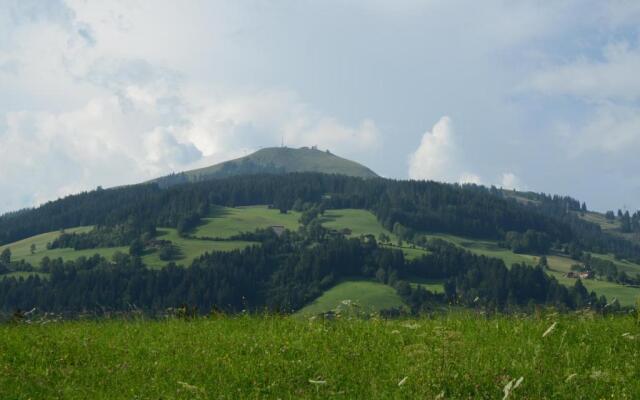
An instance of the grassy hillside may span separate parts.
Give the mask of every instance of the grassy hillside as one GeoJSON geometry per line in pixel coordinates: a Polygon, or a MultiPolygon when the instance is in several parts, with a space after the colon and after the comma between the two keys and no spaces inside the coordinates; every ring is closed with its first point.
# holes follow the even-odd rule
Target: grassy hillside
{"type": "MultiPolygon", "coordinates": [[[[375,172],[358,163],[335,155],[327,151],[322,151],[312,148],[301,148],[273,147],[259,150],[247,156],[217,164],[212,166],[184,172],[180,175],[188,181],[196,181],[219,177],[223,177],[243,174],[268,173],[316,172],[330,174],[338,174],[366,178],[373,178],[378,176],[375,172]]],[[[170,183],[170,177],[156,179],[159,183],[170,183]]]]}
{"type": "MultiPolygon", "coordinates": [[[[5,248],[10,248],[12,252],[12,259],[16,261],[25,260],[37,268],[40,264],[40,260],[46,256],[52,259],[61,258],[66,261],[75,260],[81,257],[90,257],[97,254],[109,259],[117,252],[128,253],[128,246],[79,250],[68,248],[46,250],[46,244],[59,236],[61,232],[51,232],[0,247],[0,252],[5,248]],[[34,254],[30,254],[31,243],[36,243],[37,249],[34,254]]],[[[253,243],[244,241],[223,241],[218,242],[183,238],[178,235],[176,230],[171,228],[158,228],[158,239],[169,240],[181,250],[181,256],[174,261],[178,264],[189,265],[193,260],[206,252],[217,251],[229,251],[246,247],[253,243]]],[[[160,268],[166,265],[166,261],[160,260],[157,251],[149,251],[142,257],[143,263],[152,268],[160,268]]],[[[81,227],[67,230],[65,232],[86,232],[92,227],[81,227]]],[[[23,276],[29,273],[22,273],[23,276]]]]}
{"type": "MultiPolygon", "coordinates": [[[[283,215],[277,210],[262,206],[251,206],[234,208],[220,207],[214,208],[211,215],[193,232],[195,237],[210,237],[227,238],[241,232],[250,232],[258,228],[265,228],[275,225],[281,225],[291,230],[298,230],[300,213],[292,212],[283,215]]],[[[76,251],[72,249],[62,249],[46,250],[46,244],[58,236],[60,232],[50,232],[1,247],[0,251],[6,247],[11,248],[14,260],[25,260],[36,266],[44,256],[72,260],[84,256],[88,257],[97,253],[110,259],[116,252],[128,252],[128,247],[105,248],[76,251]],[[36,252],[32,255],[29,250],[32,243],[36,243],[36,252]]],[[[378,237],[380,233],[387,233],[397,249],[397,237],[383,228],[371,212],[357,209],[341,209],[339,210],[327,210],[322,218],[322,223],[326,228],[339,230],[350,229],[353,238],[367,233],[378,237]]],[[[516,254],[493,241],[470,239],[445,234],[427,233],[427,237],[443,239],[477,254],[502,259],[507,266],[517,263],[538,264],[538,257],[534,255],[516,254]]],[[[239,241],[229,242],[218,242],[181,238],[174,229],[160,228],[160,238],[170,240],[181,249],[182,255],[175,263],[189,265],[193,260],[206,252],[217,250],[224,251],[244,248],[252,243],[239,241]]],[[[585,280],[584,284],[588,289],[604,295],[610,300],[616,298],[624,305],[632,305],[640,295],[640,288],[628,287],[609,282],[594,280],[585,280]]],[[[562,255],[552,255],[547,258],[552,274],[564,284],[573,285],[575,280],[563,276],[576,261],[562,255]]],[[[614,262],[619,269],[633,275],[640,272],[640,265],[624,261],[616,260],[610,255],[593,255],[614,262]]],[[[151,252],[144,255],[143,260],[150,268],[161,268],[168,263],[159,259],[157,252],[151,252]]],[[[427,253],[424,249],[410,247],[405,244],[401,249],[409,259],[419,257],[427,253]]],[[[80,227],[66,231],[84,232],[92,227],[80,227]]],[[[324,311],[332,309],[323,306],[324,311]]]]}
{"type": "MultiPolygon", "coordinates": [[[[159,239],[169,240],[174,244],[178,246],[182,254],[175,262],[187,266],[191,264],[194,259],[199,257],[206,252],[219,251],[230,251],[244,248],[253,244],[252,242],[240,241],[213,241],[190,239],[180,237],[175,229],[165,228],[159,229],[159,239]]],[[[160,259],[156,251],[143,256],[143,262],[150,267],[155,268],[161,268],[168,263],[160,259]]]]}
{"type": "MultiPolygon", "coordinates": [[[[462,238],[450,235],[429,235],[429,237],[437,237],[451,242],[479,255],[483,255],[502,259],[507,266],[517,263],[526,263],[535,266],[538,262],[538,257],[533,255],[521,254],[517,254],[507,249],[501,248],[495,243],[490,241],[474,240],[462,238]]],[[[589,291],[594,291],[599,295],[605,295],[609,301],[616,299],[623,305],[633,305],[640,296],[640,288],[625,286],[615,283],[591,279],[583,280],[583,283],[589,291]]],[[[571,278],[565,278],[564,274],[570,271],[571,266],[577,262],[568,257],[561,255],[551,255],[547,257],[550,269],[549,273],[557,278],[560,283],[572,287],[575,283],[575,279],[571,278]]],[[[630,273],[640,273],[640,265],[635,264],[625,261],[615,261],[612,256],[596,254],[594,256],[615,262],[618,267],[630,273]]]]}
{"type": "MultiPolygon", "coordinates": [[[[52,257],[51,254],[56,254],[56,257],[61,257],[66,259],[69,253],[73,251],[72,249],[65,249],[47,250],[46,245],[60,236],[61,231],[56,231],[38,235],[9,244],[0,246],[0,253],[6,249],[9,248],[12,253],[12,259],[17,260],[24,260],[36,266],[45,255],[52,257]],[[31,253],[31,245],[36,245],[34,254],[31,253]]],[[[90,231],[93,227],[89,226],[87,227],[80,227],[64,230],[68,233],[80,233],[90,231]]]]}
{"type": "MultiPolygon", "coordinates": [[[[380,224],[375,216],[370,211],[359,209],[340,209],[338,210],[326,210],[321,219],[322,225],[329,229],[341,230],[350,229],[352,233],[347,236],[356,237],[369,234],[374,235],[377,239],[380,233],[384,233],[390,237],[392,242],[396,244],[398,238],[394,234],[387,230],[380,224]]],[[[405,255],[408,259],[416,258],[428,253],[424,249],[415,248],[405,245],[400,249],[395,245],[396,249],[402,250],[405,255]]]]}
{"type": "Polygon", "coordinates": [[[282,214],[279,210],[274,209],[270,209],[266,206],[255,206],[232,208],[215,206],[209,218],[203,218],[203,222],[195,231],[193,236],[200,237],[208,237],[227,238],[238,234],[242,232],[252,232],[259,228],[266,228],[276,225],[280,225],[292,231],[296,231],[300,225],[298,221],[300,217],[300,213],[294,211],[290,211],[286,214],[282,214]]]}
{"type": "Polygon", "coordinates": [[[334,310],[339,310],[345,312],[351,312],[369,314],[385,309],[402,307],[403,303],[401,299],[392,287],[375,282],[359,280],[353,280],[340,283],[327,291],[320,297],[297,313],[298,315],[307,316],[314,315],[334,310]]]}
{"type": "MultiPolygon", "coordinates": [[[[397,240],[395,236],[384,229],[371,212],[365,210],[348,209],[344,210],[329,210],[325,212],[323,225],[329,228],[336,229],[352,228],[352,235],[371,234],[378,236],[382,231],[390,236],[393,242],[397,240]]],[[[427,237],[443,239],[476,254],[502,259],[508,267],[515,263],[524,263],[532,265],[538,264],[538,256],[525,254],[517,254],[508,249],[502,248],[494,241],[471,239],[445,234],[427,233],[427,237]]],[[[589,290],[593,290],[600,295],[605,295],[609,301],[617,299],[624,305],[633,305],[640,294],[640,288],[624,286],[615,283],[595,280],[582,281],[589,290]]],[[[548,262],[551,269],[550,273],[556,277],[563,284],[570,286],[575,285],[575,279],[567,278],[563,276],[576,261],[562,255],[553,255],[548,257],[548,262]]],[[[611,255],[604,255],[598,254],[594,256],[615,262],[618,268],[632,274],[640,273],[640,265],[624,261],[615,260],[611,255]]],[[[418,257],[425,253],[423,249],[409,249],[406,245],[402,249],[409,258],[418,257]]]]}
{"type": "Polygon", "coordinates": [[[250,398],[431,399],[504,398],[506,386],[521,382],[509,392],[508,399],[631,399],[640,397],[637,361],[640,356],[640,333],[635,317],[548,316],[542,318],[492,317],[456,314],[430,319],[406,320],[359,320],[315,321],[276,317],[248,317],[180,320],[85,321],[43,324],[0,324],[0,399],[231,399],[250,398]]]}

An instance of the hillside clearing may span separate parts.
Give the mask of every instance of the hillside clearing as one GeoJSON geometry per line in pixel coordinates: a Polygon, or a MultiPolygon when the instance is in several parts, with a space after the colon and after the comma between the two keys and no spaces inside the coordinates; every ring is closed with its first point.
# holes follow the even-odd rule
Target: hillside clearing
{"type": "Polygon", "coordinates": [[[228,238],[243,232],[253,232],[257,229],[280,225],[292,231],[296,231],[300,225],[299,223],[300,213],[294,211],[290,211],[285,214],[276,209],[271,209],[264,205],[257,206],[237,207],[237,208],[214,206],[212,211],[209,217],[203,219],[203,223],[194,231],[194,237],[228,238]]]}
{"type": "Polygon", "coordinates": [[[397,236],[383,227],[377,219],[374,214],[367,210],[357,209],[333,209],[331,210],[326,210],[322,216],[320,221],[325,228],[332,229],[340,231],[349,230],[348,237],[358,237],[362,235],[373,235],[377,240],[382,233],[386,234],[394,245],[388,247],[402,251],[408,259],[413,259],[429,253],[423,249],[410,247],[404,244],[401,248],[396,245],[398,240],[397,236]]]}
{"type": "Polygon", "coordinates": [[[74,251],[71,249],[63,249],[47,250],[47,244],[52,242],[60,236],[62,232],[71,233],[82,233],[90,231],[94,227],[90,226],[85,226],[50,232],[33,236],[16,242],[0,246],[0,253],[8,248],[12,254],[12,259],[17,260],[23,260],[35,266],[38,266],[40,260],[45,256],[50,256],[55,251],[57,257],[65,258],[69,250],[74,251]],[[35,250],[33,254],[31,252],[32,245],[35,245],[35,250]]]}
{"type": "MultiPolygon", "coordinates": [[[[23,260],[38,268],[43,257],[54,259],[60,258],[66,261],[75,260],[81,257],[90,257],[97,254],[110,260],[115,253],[128,253],[128,246],[75,250],[71,248],[46,249],[46,244],[59,236],[61,232],[50,232],[3,246],[0,251],[8,247],[12,252],[12,260],[17,261],[23,260]],[[36,253],[30,254],[30,248],[32,243],[36,244],[36,253]]],[[[169,240],[180,249],[181,255],[173,262],[187,266],[196,258],[207,252],[218,251],[229,251],[242,249],[255,243],[244,241],[215,241],[186,238],[179,236],[175,228],[158,228],[158,239],[169,240]]],[[[163,268],[168,262],[160,259],[157,251],[147,251],[142,260],[149,268],[163,268]]],[[[64,230],[69,233],[90,231],[92,227],[81,227],[64,230]]],[[[28,276],[28,272],[18,276],[28,276]]]]}
{"type": "Polygon", "coordinates": [[[325,292],[317,299],[299,311],[298,310],[297,315],[308,316],[336,310],[349,311],[355,311],[358,313],[370,314],[385,309],[403,307],[403,302],[392,287],[377,282],[360,280],[350,280],[338,284],[325,292]]]}

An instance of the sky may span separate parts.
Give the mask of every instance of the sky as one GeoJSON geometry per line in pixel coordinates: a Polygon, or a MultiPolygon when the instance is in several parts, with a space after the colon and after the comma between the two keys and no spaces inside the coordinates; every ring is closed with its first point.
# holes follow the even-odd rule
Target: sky
{"type": "Polygon", "coordinates": [[[475,1],[435,0],[322,0],[172,1],[0,0],[0,213],[38,205],[80,191],[140,182],[166,174],[212,164],[285,142],[289,148],[314,145],[366,165],[384,177],[470,183],[574,196],[596,210],[640,208],[640,1],[634,0],[475,1]]]}

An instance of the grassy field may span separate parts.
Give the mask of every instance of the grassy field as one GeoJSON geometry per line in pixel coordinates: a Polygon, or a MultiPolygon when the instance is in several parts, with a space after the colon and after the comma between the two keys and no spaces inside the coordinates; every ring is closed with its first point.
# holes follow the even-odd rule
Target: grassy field
{"type": "Polygon", "coordinates": [[[340,283],[328,290],[313,302],[302,309],[296,314],[304,316],[314,315],[334,310],[352,310],[368,314],[385,309],[401,307],[403,303],[401,299],[392,287],[377,282],[360,280],[351,280],[340,283]]]}
{"type": "Polygon", "coordinates": [[[604,231],[616,230],[620,228],[620,222],[617,220],[609,221],[611,220],[606,219],[605,215],[599,213],[593,212],[587,212],[585,213],[577,213],[581,218],[585,220],[596,224],[600,226],[604,231]]]}
{"type": "Polygon", "coordinates": [[[410,283],[412,287],[416,287],[420,285],[426,289],[434,293],[444,293],[444,285],[443,281],[436,280],[418,279],[413,279],[410,283]]]}
{"type": "Polygon", "coordinates": [[[246,207],[229,208],[227,207],[215,207],[210,217],[204,219],[203,223],[194,231],[194,236],[199,237],[206,237],[227,238],[242,232],[252,232],[259,228],[266,228],[276,225],[280,225],[295,232],[299,226],[300,213],[294,211],[290,211],[286,214],[281,214],[277,209],[270,209],[266,206],[250,206],[246,207]]]}
{"type": "Polygon", "coordinates": [[[531,265],[536,265],[538,262],[538,257],[531,255],[513,253],[511,250],[500,247],[496,242],[490,241],[464,238],[457,236],[445,234],[426,234],[430,238],[438,238],[447,241],[464,248],[475,254],[502,259],[507,267],[509,267],[515,263],[525,263],[531,265]]]}
{"type": "MultiPolygon", "coordinates": [[[[55,231],[38,235],[9,244],[8,245],[0,246],[0,252],[7,248],[11,250],[13,260],[24,260],[35,266],[37,266],[40,260],[47,254],[50,258],[52,250],[47,250],[46,245],[60,236],[61,231],[55,231]],[[31,248],[32,244],[36,246],[35,252],[31,255],[31,248]]],[[[81,233],[90,231],[93,227],[89,226],[81,227],[66,229],[65,232],[70,233],[81,233]]],[[[52,251],[64,258],[73,249],[57,249],[52,251]]]]}
{"type": "MultiPolygon", "coordinates": [[[[191,239],[180,237],[175,229],[167,228],[158,229],[159,234],[158,238],[164,240],[169,240],[174,244],[179,247],[182,253],[181,257],[174,261],[177,264],[189,266],[195,258],[197,258],[207,252],[218,251],[230,251],[244,248],[255,243],[244,241],[212,241],[191,239]]],[[[148,266],[152,268],[162,268],[168,263],[161,260],[156,251],[143,256],[143,262],[148,266]]]]}
{"type": "Polygon", "coordinates": [[[368,178],[378,177],[375,173],[368,168],[353,161],[342,158],[328,152],[307,148],[299,148],[273,147],[271,148],[264,148],[244,157],[200,169],[184,172],[188,178],[195,180],[221,173],[226,167],[235,166],[241,166],[246,163],[267,168],[279,168],[287,172],[320,172],[328,174],[338,174],[368,178]]]}
{"type": "Polygon", "coordinates": [[[279,317],[242,317],[192,320],[67,322],[61,323],[0,325],[0,399],[255,399],[324,398],[355,399],[480,399],[631,399],[640,398],[640,374],[637,363],[640,353],[640,332],[635,317],[612,318],[550,315],[542,318],[492,317],[455,314],[431,319],[405,320],[377,320],[341,319],[329,321],[279,317]]]}
{"type": "MultiPolygon", "coordinates": [[[[128,253],[128,246],[79,250],[69,248],[46,250],[46,244],[59,236],[60,232],[50,232],[7,245],[2,247],[0,251],[6,247],[10,248],[12,252],[12,259],[16,261],[25,260],[37,268],[41,259],[47,256],[52,259],[61,258],[66,261],[75,260],[81,257],[90,257],[98,253],[109,260],[116,252],[128,253]],[[36,244],[36,253],[30,254],[30,248],[32,243],[36,244]]],[[[171,228],[158,228],[159,239],[170,240],[181,249],[182,255],[179,259],[175,260],[176,264],[190,265],[193,260],[206,252],[217,251],[228,251],[245,248],[253,243],[244,241],[230,241],[218,242],[183,238],[178,235],[176,230],[171,228]]],[[[161,260],[156,252],[149,252],[142,257],[143,263],[152,268],[161,268],[168,263],[161,260]]],[[[81,227],[67,230],[65,232],[86,232],[92,227],[81,227]]],[[[23,276],[30,274],[26,272],[23,276]]]]}
{"type": "Polygon", "coordinates": [[[624,233],[620,230],[621,226],[620,220],[616,219],[612,221],[606,219],[605,215],[600,213],[594,212],[588,212],[584,213],[576,213],[579,217],[585,220],[596,224],[600,226],[602,230],[617,236],[622,237],[628,240],[636,243],[640,243],[640,234],[636,233],[624,233]]]}
{"type": "Polygon", "coordinates": [[[323,226],[329,229],[341,230],[346,229],[351,229],[351,237],[356,237],[369,234],[374,235],[377,239],[380,234],[384,233],[389,236],[395,246],[391,247],[402,251],[408,259],[413,259],[429,253],[427,251],[417,248],[412,248],[405,245],[399,249],[396,244],[398,238],[392,233],[384,228],[370,211],[358,209],[340,209],[336,210],[326,210],[321,220],[323,226]]]}
{"type": "MultiPolygon", "coordinates": [[[[366,210],[348,209],[341,210],[329,210],[325,212],[323,223],[325,227],[336,229],[350,228],[353,235],[358,236],[362,234],[372,234],[377,237],[382,231],[390,236],[393,242],[397,241],[395,235],[385,230],[372,213],[366,210]]],[[[508,249],[502,248],[494,241],[471,239],[452,235],[435,233],[427,233],[426,237],[442,239],[480,255],[502,259],[508,268],[515,263],[524,263],[535,266],[539,260],[539,256],[524,254],[517,254],[508,249]]],[[[609,282],[593,280],[584,280],[584,284],[589,290],[593,290],[600,295],[605,295],[610,301],[616,298],[624,305],[633,305],[640,294],[640,288],[628,287],[609,282]]],[[[569,271],[571,266],[575,261],[562,255],[552,255],[547,257],[553,275],[566,285],[571,286],[575,285],[575,279],[564,278],[562,274],[569,271]]],[[[618,267],[632,274],[640,273],[640,266],[626,261],[616,261],[609,255],[597,255],[593,256],[610,260],[616,263],[618,267]]],[[[420,249],[410,249],[405,246],[402,250],[409,259],[418,257],[426,253],[420,249]]]]}

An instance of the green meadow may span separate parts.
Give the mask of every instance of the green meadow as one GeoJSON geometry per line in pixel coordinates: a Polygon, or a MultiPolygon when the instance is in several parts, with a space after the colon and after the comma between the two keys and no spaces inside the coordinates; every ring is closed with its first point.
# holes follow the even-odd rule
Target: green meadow
{"type": "MultiPolygon", "coordinates": [[[[46,256],[52,259],[61,258],[66,261],[75,260],[81,257],[90,257],[97,254],[109,259],[116,253],[128,253],[129,248],[127,246],[78,250],[70,248],[48,250],[45,245],[59,236],[61,232],[50,232],[4,246],[0,249],[9,248],[12,252],[12,259],[16,261],[25,260],[37,268],[40,264],[40,260],[46,256]],[[30,254],[30,248],[32,243],[36,243],[36,253],[30,254]]],[[[177,264],[190,265],[193,260],[207,252],[218,251],[228,251],[242,249],[254,243],[243,241],[215,241],[186,238],[179,236],[175,228],[158,228],[158,239],[169,240],[180,249],[181,255],[173,262],[177,264]]],[[[157,251],[147,251],[142,258],[143,262],[150,268],[163,268],[168,262],[160,259],[157,251]]],[[[66,232],[84,232],[90,230],[90,226],[72,229],[67,229],[66,232]]],[[[32,273],[20,273],[24,276],[32,273]]]]}
{"type": "Polygon", "coordinates": [[[348,228],[351,232],[348,236],[357,237],[363,235],[374,235],[377,239],[382,232],[390,238],[392,246],[388,246],[402,251],[408,259],[418,258],[429,253],[422,249],[404,245],[400,249],[397,245],[397,236],[383,227],[374,215],[370,211],[359,209],[339,209],[335,210],[326,210],[321,219],[322,225],[327,228],[341,231],[348,228]]]}
{"type": "MultiPolygon", "coordinates": [[[[181,238],[173,228],[159,228],[159,238],[172,241],[181,251],[181,256],[174,262],[188,266],[196,258],[207,252],[216,251],[230,251],[244,248],[254,243],[243,241],[214,241],[197,239],[198,237],[227,238],[242,232],[252,232],[256,229],[280,225],[295,232],[299,227],[300,213],[291,211],[285,214],[265,206],[234,207],[215,207],[210,215],[193,233],[191,238],[181,238]]],[[[397,247],[397,237],[382,226],[370,211],[357,209],[326,210],[321,220],[325,228],[339,230],[349,229],[351,237],[370,234],[378,238],[381,233],[388,235],[392,241],[387,247],[402,250],[408,259],[421,257],[429,252],[405,244],[401,247],[397,247]]],[[[117,252],[128,253],[128,247],[101,248],[76,251],[72,249],[59,249],[47,250],[45,245],[57,237],[61,232],[50,232],[0,247],[0,251],[8,247],[12,250],[13,260],[24,260],[37,267],[44,256],[66,260],[73,260],[83,256],[89,257],[97,253],[109,259],[117,252]],[[36,245],[35,253],[31,255],[31,243],[36,245]]],[[[539,257],[534,255],[518,254],[499,246],[496,241],[470,239],[452,235],[436,233],[424,233],[429,238],[440,238],[479,255],[500,258],[509,266],[515,263],[537,264],[539,257]]],[[[610,300],[616,298],[622,305],[632,305],[640,295],[640,288],[624,286],[611,282],[596,280],[584,280],[584,284],[588,289],[605,296],[610,300]]],[[[577,262],[563,255],[555,254],[547,257],[551,273],[563,283],[570,286],[576,281],[563,275],[577,262]]],[[[594,256],[614,262],[619,269],[633,275],[640,272],[640,265],[623,260],[615,260],[612,255],[594,254],[594,256]]],[[[168,262],[160,260],[156,251],[149,251],[143,257],[143,262],[151,268],[163,268],[168,262]]],[[[92,227],[79,227],[65,230],[69,232],[86,232],[92,227]]],[[[585,218],[605,218],[596,213],[586,213],[585,218]]],[[[365,307],[377,308],[375,300],[372,304],[363,303],[365,307]]],[[[14,276],[26,276],[33,273],[17,272],[14,276]]],[[[324,311],[332,309],[323,306],[324,311]]],[[[354,296],[346,296],[343,300],[354,296]]],[[[336,293],[342,293],[341,289],[336,293]]]]}
{"type": "MultiPolygon", "coordinates": [[[[181,255],[173,262],[187,266],[191,265],[193,260],[208,252],[217,251],[229,251],[242,249],[255,243],[244,241],[215,241],[186,238],[179,236],[176,229],[168,228],[161,228],[157,230],[159,231],[158,239],[169,240],[180,249],[181,255]]],[[[145,264],[152,268],[162,268],[168,263],[160,259],[157,251],[143,255],[142,259],[145,264]]]]}
{"type": "MultiPolygon", "coordinates": [[[[8,248],[12,251],[12,259],[17,260],[24,260],[32,265],[37,266],[43,257],[48,256],[51,258],[58,257],[65,259],[69,259],[70,254],[75,251],[72,249],[61,249],[47,250],[47,244],[53,241],[60,236],[61,231],[55,231],[37,235],[9,244],[0,246],[0,252],[8,248]],[[35,245],[35,250],[32,254],[31,245],[35,245]]],[[[81,233],[90,231],[94,227],[90,226],[67,229],[63,231],[69,233],[81,233]]],[[[87,256],[86,251],[80,251],[83,255],[87,256]]],[[[90,251],[92,256],[96,251],[90,251]]]]}
{"type": "Polygon", "coordinates": [[[299,224],[300,213],[294,211],[290,211],[285,214],[280,213],[278,209],[271,209],[266,206],[257,206],[239,207],[235,208],[215,206],[210,216],[203,219],[203,223],[196,229],[193,235],[199,237],[227,238],[243,232],[253,232],[257,229],[262,228],[262,229],[277,225],[282,226],[292,231],[297,231],[299,224]]]}
{"type": "Polygon", "coordinates": [[[534,317],[490,316],[453,312],[431,318],[408,320],[355,319],[339,316],[334,320],[260,316],[216,317],[191,320],[117,320],[21,323],[0,325],[0,399],[291,399],[295,398],[384,399],[640,399],[640,330],[635,316],[601,317],[589,314],[556,315],[551,314],[534,317]]]}
{"type": "Polygon", "coordinates": [[[318,298],[310,304],[298,311],[297,315],[308,316],[315,315],[330,311],[353,311],[357,313],[370,314],[385,309],[403,307],[402,299],[397,295],[395,289],[389,286],[377,282],[361,280],[350,280],[338,284],[325,292],[318,298]]]}

